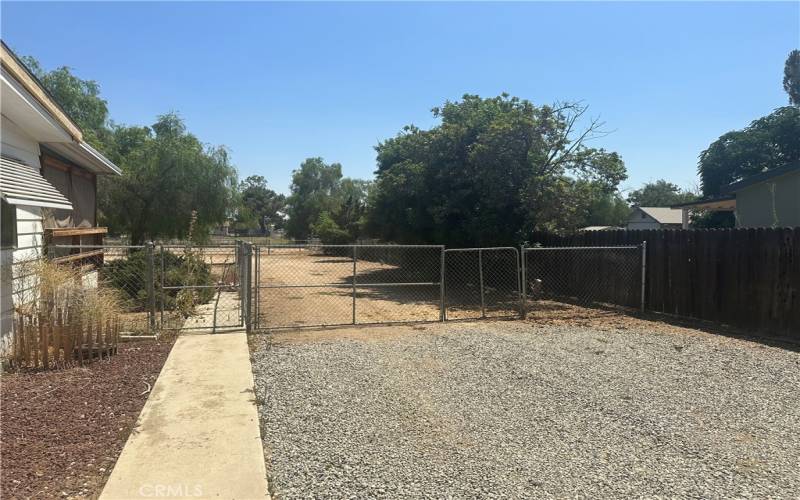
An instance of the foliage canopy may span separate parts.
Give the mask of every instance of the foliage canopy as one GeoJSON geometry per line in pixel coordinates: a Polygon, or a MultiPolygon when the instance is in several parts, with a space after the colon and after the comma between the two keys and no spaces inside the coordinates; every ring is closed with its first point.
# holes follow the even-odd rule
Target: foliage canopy
{"type": "Polygon", "coordinates": [[[153,127],[114,127],[112,134],[114,141],[109,155],[123,171],[122,177],[101,178],[98,199],[101,220],[116,230],[128,234],[133,244],[160,237],[183,238],[188,236],[193,210],[196,214],[195,235],[207,235],[211,227],[224,221],[233,203],[236,173],[230,162],[225,148],[205,146],[193,135],[187,132],[183,121],[175,114],[161,115],[153,127]]]}
{"type": "Polygon", "coordinates": [[[408,125],[400,134],[377,145],[377,177],[369,215],[369,230],[384,240],[411,243],[433,241],[451,246],[513,244],[523,242],[526,232],[537,229],[558,230],[573,229],[585,224],[589,206],[599,199],[615,204],[614,196],[617,186],[627,175],[619,154],[588,146],[588,141],[604,136],[598,120],[586,120],[586,106],[573,103],[537,106],[528,101],[504,94],[493,99],[465,94],[460,102],[448,102],[433,111],[434,116],[441,118],[441,123],[427,131],[408,125]]]}
{"type": "Polygon", "coordinates": [[[265,178],[259,175],[252,175],[241,181],[238,188],[239,206],[236,216],[237,229],[260,228],[261,232],[265,233],[267,229],[267,224],[272,224],[277,228],[281,228],[285,222],[279,212],[285,211],[286,197],[270,189],[265,178]]]}
{"type": "Polygon", "coordinates": [[[726,185],[767,170],[800,160],[800,108],[794,106],[780,107],[772,113],[754,121],[743,130],[733,131],[724,134],[701,153],[698,170],[701,180],[703,194],[707,196],[719,195],[726,185]]]}
{"type": "Polygon", "coordinates": [[[629,193],[627,200],[631,205],[643,207],[663,207],[695,201],[698,197],[690,191],[684,191],[676,185],[663,179],[660,179],[654,182],[650,182],[645,184],[640,188],[629,193]]]}

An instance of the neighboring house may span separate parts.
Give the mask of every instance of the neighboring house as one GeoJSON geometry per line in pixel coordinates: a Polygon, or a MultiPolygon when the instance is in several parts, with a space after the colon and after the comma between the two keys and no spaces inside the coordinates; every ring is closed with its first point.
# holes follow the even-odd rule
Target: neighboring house
{"type": "MultiPolygon", "coordinates": [[[[24,275],[20,270],[24,263],[40,259],[45,253],[45,242],[88,245],[101,243],[107,228],[96,228],[96,188],[98,175],[120,175],[120,169],[84,141],[82,132],[76,124],[60,107],[41,84],[3,42],[0,57],[1,68],[0,193],[2,200],[2,319],[0,334],[5,341],[12,327],[15,304],[34,299],[24,293],[35,286],[29,275],[24,275]]],[[[60,256],[60,260],[88,266],[102,258],[102,250],[93,249],[83,252],[75,248],[60,256]]]]}
{"type": "Polygon", "coordinates": [[[682,213],[681,209],[675,209],[668,207],[635,207],[629,217],[625,228],[631,230],[654,229],[680,229],[682,213]]]}
{"type": "Polygon", "coordinates": [[[672,207],[683,211],[683,227],[688,228],[689,212],[693,210],[720,211],[734,211],[737,227],[800,227],[800,161],[780,167],[772,169],[728,185],[723,188],[722,195],[672,207]]]}

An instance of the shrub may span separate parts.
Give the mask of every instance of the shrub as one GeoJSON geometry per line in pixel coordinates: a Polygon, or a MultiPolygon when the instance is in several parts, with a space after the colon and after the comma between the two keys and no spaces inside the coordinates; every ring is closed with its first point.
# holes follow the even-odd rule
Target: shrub
{"type": "MultiPolygon", "coordinates": [[[[101,277],[109,285],[121,291],[131,310],[145,310],[148,302],[147,293],[147,255],[145,250],[135,250],[130,253],[127,258],[108,261],[102,269],[101,277]]],[[[154,258],[154,287],[157,295],[156,302],[161,303],[159,287],[162,281],[162,267],[164,275],[163,280],[166,287],[173,286],[208,286],[213,284],[210,265],[203,262],[202,257],[190,253],[183,257],[167,251],[157,252],[154,258]]],[[[192,304],[208,302],[214,295],[214,288],[197,288],[190,291],[175,289],[164,290],[163,301],[165,310],[182,309],[190,309],[192,304]],[[192,294],[192,300],[187,300],[187,294],[192,294]],[[182,300],[176,300],[182,291],[182,300]]]]}

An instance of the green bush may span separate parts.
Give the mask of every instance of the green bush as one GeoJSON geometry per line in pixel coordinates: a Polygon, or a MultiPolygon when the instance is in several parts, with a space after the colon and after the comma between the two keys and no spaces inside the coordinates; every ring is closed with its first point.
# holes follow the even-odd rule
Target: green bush
{"type": "MultiPolygon", "coordinates": [[[[101,279],[109,285],[121,291],[131,310],[145,310],[147,306],[147,256],[145,250],[135,250],[130,253],[127,258],[107,261],[101,271],[101,279]]],[[[162,281],[162,266],[164,275],[163,283],[165,287],[178,286],[206,286],[214,284],[211,272],[211,267],[196,256],[180,256],[168,251],[156,252],[154,256],[154,286],[157,307],[162,301],[160,288],[162,281]]],[[[166,289],[163,294],[164,310],[173,310],[180,306],[185,309],[185,291],[183,305],[178,302],[179,289],[166,289]]],[[[198,288],[192,289],[194,296],[194,303],[206,303],[214,296],[214,288],[198,288]]]]}
{"type": "Polygon", "coordinates": [[[352,242],[352,238],[348,232],[344,230],[336,223],[328,212],[324,211],[320,215],[316,223],[312,225],[312,230],[320,239],[323,244],[334,245],[348,244],[352,242]]]}

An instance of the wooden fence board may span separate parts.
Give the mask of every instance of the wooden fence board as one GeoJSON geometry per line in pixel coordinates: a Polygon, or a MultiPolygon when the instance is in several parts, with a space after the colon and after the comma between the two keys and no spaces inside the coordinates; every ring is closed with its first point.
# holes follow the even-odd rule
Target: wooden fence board
{"type": "MultiPolygon", "coordinates": [[[[566,236],[538,232],[531,236],[530,242],[550,246],[596,246],[637,245],[647,240],[646,306],[649,310],[725,323],[758,334],[787,337],[800,341],[800,228],[610,231],[595,231],[566,236]]],[[[603,276],[607,269],[600,265],[580,268],[587,282],[597,282],[594,275],[606,279],[610,286],[619,287],[618,277],[603,276]]],[[[630,298],[613,292],[608,295],[622,304],[630,298]]]]}

